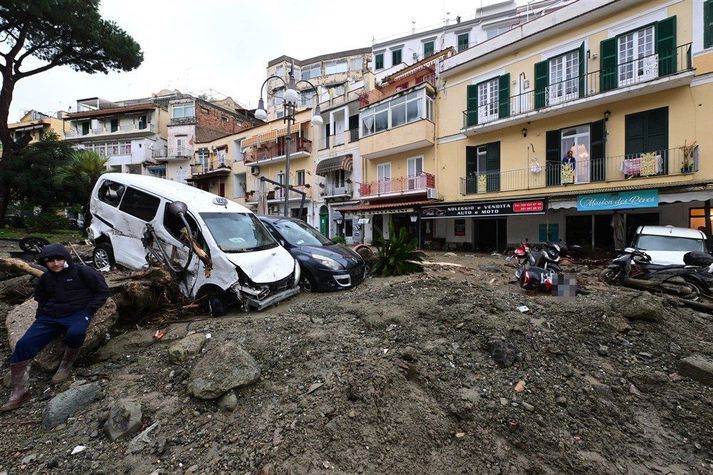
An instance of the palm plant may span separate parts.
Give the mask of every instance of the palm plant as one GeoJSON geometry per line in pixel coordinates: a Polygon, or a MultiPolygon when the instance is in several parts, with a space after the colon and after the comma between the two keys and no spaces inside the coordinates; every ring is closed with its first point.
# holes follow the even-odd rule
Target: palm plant
{"type": "Polygon", "coordinates": [[[84,205],[89,202],[90,194],[94,186],[100,175],[106,172],[106,164],[108,159],[90,150],[77,150],[74,154],[70,162],[59,168],[55,177],[58,183],[66,187],[74,192],[78,203],[84,205]]]}
{"type": "Polygon", "coordinates": [[[423,253],[416,248],[416,241],[410,237],[406,228],[401,228],[396,232],[392,222],[389,227],[389,234],[393,239],[385,240],[375,243],[378,251],[375,265],[372,270],[373,275],[385,277],[400,275],[423,271],[423,267],[421,263],[423,260],[423,253]]]}

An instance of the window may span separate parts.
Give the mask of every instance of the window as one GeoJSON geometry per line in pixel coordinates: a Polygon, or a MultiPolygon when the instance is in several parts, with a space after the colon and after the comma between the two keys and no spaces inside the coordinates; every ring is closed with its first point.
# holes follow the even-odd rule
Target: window
{"type": "Polygon", "coordinates": [[[296,179],[297,183],[295,183],[299,186],[305,185],[305,170],[298,170],[296,173],[296,179]]]}
{"type": "Polygon", "coordinates": [[[303,67],[302,72],[302,79],[309,79],[321,76],[321,68],[320,63],[315,63],[315,64],[303,67]]]}
{"type": "Polygon", "coordinates": [[[283,96],[284,96],[285,89],[284,87],[280,87],[280,88],[273,90],[272,94],[273,96],[273,105],[276,106],[283,104],[284,102],[283,96]]]}
{"type": "Polygon", "coordinates": [[[548,60],[549,62],[549,92],[547,96],[550,105],[557,104],[566,101],[572,100],[579,97],[579,61],[580,63],[579,49],[548,60]]]}
{"type": "Polygon", "coordinates": [[[348,64],[346,60],[339,60],[337,61],[331,61],[325,63],[325,74],[329,75],[331,74],[335,74],[347,72],[348,68],[348,64]]]}
{"type": "Polygon", "coordinates": [[[592,163],[590,159],[590,125],[584,125],[561,130],[561,149],[563,152],[563,158],[568,151],[572,149],[575,161],[573,179],[575,183],[589,183],[591,180],[591,167],[592,163]]]}
{"type": "Polygon", "coordinates": [[[434,41],[427,41],[423,43],[423,56],[424,58],[429,56],[433,54],[434,52],[434,41]]]}
{"type": "Polygon", "coordinates": [[[604,120],[568,127],[558,130],[546,131],[546,162],[545,173],[547,186],[555,186],[564,184],[597,182],[607,179],[607,165],[605,149],[605,132],[604,120]],[[571,149],[574,153],[573,171],[566,170],[563,174],[563,163],[569,163],[569,160],[563,160],[571,149]]]}
{"type": "Polygon", "coordinates": [[[199,149],[197,153],[198,164],[202,169],[203,172],[206,172],[208,170],[209,160],[209,153],[208,149],[199,149]]]}
{"type": "Polygon", "coordinates": [[[395,49],[397,50],[392,50],[391,55],[392,53],[392,66],[398,65],[398,64],[402,63],[402,49],[395,49]]]}
{"type": "Polygon", "coordinates": [[[466,146],[466,165],[465,192],[468,194],[500,191],[500,142],[494,142],[478,146],[466,146]]]}
{"type": "Polygon", "coordinates": [[[81,131],[82,135],[87,135],[89,134],[90,126],[90,122],[82,122],[81,125],[81,131]]]}
{"type": "Polygon", "coordinates": [[[216,152],[218,165],[222,167],[226,166],[225,160],[226,152],[224,149],[223,150],[219,150],[216,152]]]}
{"type": "Polygon", "coordinates": [[[98,196],[99,200],[110,205],[114,207],[118,206],[124,193],[125,189],[124,185],[119,184],[115,182],[107,180],[101,186],[98,191],[98,196]]]}
{"type": "Polygon", "coordinates": [[[152,220],[155,216],[159,206],[160,202],[159,198],[144,192],[129,187],[126,191],[119,207],[120,210],[137,218],[147,222],[152,220]]]}
{"type": "Polygon", "coordinates": [[[119,120],[116,118],[110,120],[110,130],[111,132],[115,132],[118,131],[119,127],[119,120]]]}
{"type": "Polygon", "coordinates": [[[632,160],[629,167],[624,162],[624,173],[627,177],[659,174],[667,172],[668,140],[668,107],[631,114],[625,115],[625,158],[632,160]],[[645,167],[641,162],[641,154],[654,154],[653,170],[641,170],[645,167]]]}
{"type": "Polygon", "coordinates": [[[275,72],[274,74],[279,77],[284,77],[285,73],[285,69],[284,65],[280,65],[276,67],[275,72]]]}
{"type": "Polygon", "coordinates": [[[377,165],[377,177],[378,181],[377,183],[378,193],[387,193],[391,191],[391,163],[385,163],[377,165]]]}
{"type": "Polygon", "coordinates": [[[360,113],[361,129],[361,136],[366,136],[417,120],[424,119],[432,120],[432,103],[433,99],[427,95],[425,89],[419,89],[408,94],[399,96],[392,99],[375,105],[364,110],[360,113]]]}
{"type": "Polygon", "coordinates": [[[483,83],[478,84],[478,123],[483,124],[498,119],[498,102],[499,92],[498,87],[499,79],[494,79],[483,83]]]}
{"type": "Polygon", "coordinates": [[[119,144],[119,154],[122,155],[131,155],[131,142],[123,142],[119,144]]]}
{"type": "Polygon", "coordinates": [[[352,58],[350,61],[350,71],[355,72],[361,72],[363,67],[363,61],[361,57],[357,58],[352,58]]]}
{"type": "Polygon", "coordinates": [[[316,94],[314,90],[310,89],[311,90],[304,91],[300,91],[299,98],[300,96],[300,98],[299,102],[301,106],[309,106],[313,105],[314,99],[314,98],[316,94]]]}
{"type": "Polygon", "coordinates": [[[384,68],[384,53],[379,53],[375,54],[375,70],[379,70],[384,68]]]}
{"type": "Polygon", "coordinates": [[[706,0],[703,5],[704,11],[704,41],[703,45],[705,49],[706,48],[713,47],[713,0],[706,0]]]}
{"type": "Polygon", "coordinates": [[[352,237],[353,235],[353,220],[351,219],[345,219],[344,222],[345,225],[344,232],[345,237],[352,237]]]}
{"type": "Polygon", "coordinates": [[[234,198],[240,198],[244,197],[247,190],[246,177],[245,173],[235,174],[234,189],[234,198]]]}
{"type": "Polygon", "coordinates": [[[415,157],[407,159],[408,187],[409,190],[421,189],[426,187],[425,176],[423,176],[423,157],[415,157]]]}
{"type": "Polygon", "coordinates": [[[145,115],[141,115],[138,119],[138,128],[143,130],[147,128],[147,116],[145,115]]]}
{"type": "Polygon", "coordinates": [[[658,58],[655,54],[654,35],[654,25],[642,29],[622,35],[617,38],[618,64],[619,62],[618,77],[618,82],[620,86],[624,86],[642,81],[650,80],[658,77],[658,58]]]}
{"type": "Polygon", "coordinates": [[[172,118],[190,118],[195,117],[195,107],[193,103],[187,103],[183,104],[174,104],[172,108],[172,118]]]}
{"type": "Polygon", "coordinates": [[[457,48],[458,52],[461,52],[469,48],[469,32],[464,32],[466,33],[462,33],[458,34],[457,39],[457,48]]]}

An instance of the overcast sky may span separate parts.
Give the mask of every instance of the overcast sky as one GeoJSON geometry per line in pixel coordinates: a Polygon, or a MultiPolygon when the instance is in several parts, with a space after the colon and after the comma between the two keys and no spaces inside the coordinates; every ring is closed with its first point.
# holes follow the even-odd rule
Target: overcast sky
{"type": "Polygon", "coordinates": [[[17,82],[9,119],[17,121],[26,110],[34,109],[48,113],[76,108],[76,99],[94,97],[115,100],[145,97],[162,89],[174,89],[197,94],[212,89],[217,96],[230,96],[247,107],[255,107],[268,61],[284,54],[300,59],[346,50],[371,46],[373,38],[379,41],[411,33],[413,20],[418,31],[442,25],[448,11],[452,21],[458,14],[465,20],[473,17],[477,7],[500,3],[494,0],[415,0],[411,1],[363,0],[340,2],[325,0],[102,0],[100,10],[103,17],[114,21],[139,42],[144,54],[143,64],[132,72],[89,75],[72,71],[69,67],[57,68],[17,82]]]}

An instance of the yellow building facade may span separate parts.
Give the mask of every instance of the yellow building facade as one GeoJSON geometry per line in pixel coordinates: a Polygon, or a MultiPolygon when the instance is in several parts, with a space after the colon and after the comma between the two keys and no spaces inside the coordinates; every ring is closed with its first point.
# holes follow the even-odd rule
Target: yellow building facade
{"type": "Polygon", "coordinates": [[[438,81],[436,104],[436,142],[433,148],[433,168],[442,204],[420,206],[418,231],[421,244],[486,251],[503,250],[522,240],[540,241],[561,239],[587,247],[613,248],[612,218],[615,212],[623,215],[629,237],[638,225],[653,224],[699,227],[712,197],[713,164],[705,158],[713,148],[713,134],[709,134],[709,108],[713,107],[713,36],[709,30],[713,16],[712,1],[684,0],[675,1],[580,0],[445,60],[438,81]]]}

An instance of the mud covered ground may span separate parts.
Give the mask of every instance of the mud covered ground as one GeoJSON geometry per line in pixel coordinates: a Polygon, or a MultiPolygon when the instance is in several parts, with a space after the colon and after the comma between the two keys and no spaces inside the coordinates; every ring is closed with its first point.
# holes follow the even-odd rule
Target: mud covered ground
{"type": "MultiPolygon", "coordinates": [[[[42,412],[48,398],[73,384],[50,388],[48,375],[32,370],[33,400],[14,413],[0,415],[0,469],[15,473],[278,473],[711,473],[713,469],[713,394],[711,388],[676,374],[680,359],[694,353],[713,358],[712,316],[677,306],[671,299],[650,296],[661,317],[660,323],[626,319],[626,302],[641,292],[598,284],[596,269],[579,268],[579,282],[589,293],[570,299],[526,293],[509,281],[513,270],[501,257],[429,253],[428,261],[454,261],[466,267],[430,266],[425,273],[395,278],[369,279],[352,291],[328,294],[304,294],[262,313],[234,313],[217,320],[197,315],[166,327],[166,336],[157,343],[150,338],[159,326],[120,329],[94,358],[81,361],[73,379],[100,382],[104,396],[50,432],[41,428],[42,412]],[[254,357],[263,373],[257,383],[237,390],[238,406],[230,411],[186,395],[187,377],[201,355],[177,365],[168,359],[167,346],[192,331],[211,335],[206,349],[231,339],[254,357]],[[128,453],[130,437],[111,442],[102,431],[112,401],[130,397],[143,405],[143,428],[161,422],[149,445],[140,452],[128,453]],[[493,337],[501,337],[516,347],[517,360],[511,368],[498,366],[486,344],[493,337]],[[525,314],[515,309],[522,304],[530,308],[525,314]],[[70,455],[78,444],[87,450],[70,455]]],[[[5,334],[1,334],[0,358],[9,356],[5,334]]]]}

